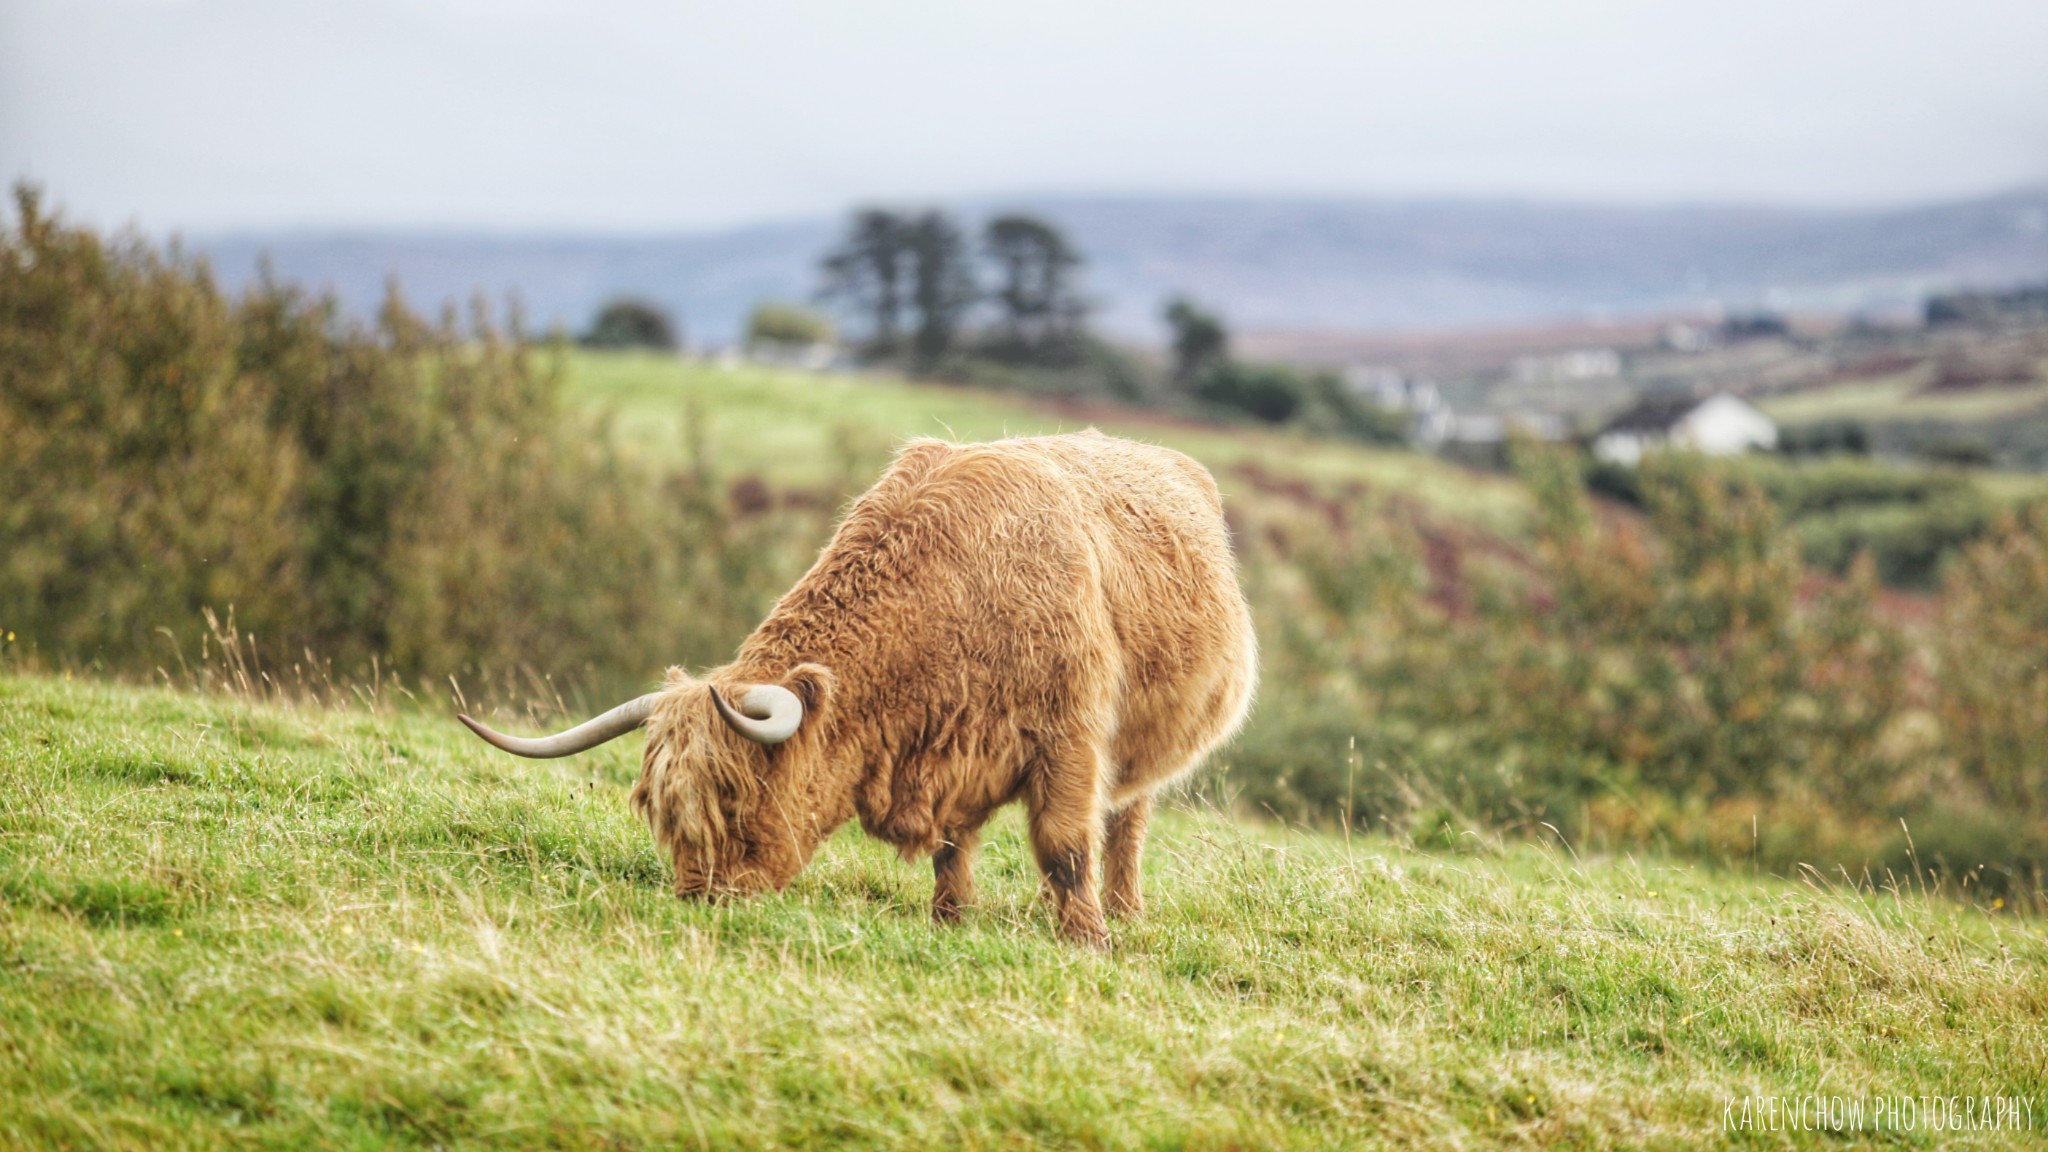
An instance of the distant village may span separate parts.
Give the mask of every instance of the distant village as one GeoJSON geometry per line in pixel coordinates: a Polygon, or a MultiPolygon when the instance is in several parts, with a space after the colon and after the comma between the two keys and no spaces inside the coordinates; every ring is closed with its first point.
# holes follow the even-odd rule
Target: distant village
{"type": "MultiPolygon", "coordinates": [[[[1500,466],[1511,437],[1581,442],[1597,460],[1632,466],[1651,450],[1672,445],[1716,456],[1829,445],[1903,456],[1924,455],[1928,444],[1886,443],[1881,433],[1847,417],[1785,434],[1765,408],[1776,398],[1867,381],[1881,399],[2000,391],[2018,401],[2034,390],[2048,391],[2048,286],[1932,297],[1923,308],[1846,319],[1761,313],[1607,325],[1614,342],[1542,347],[1574,334],[1571,328],[1485,335],[1446,333],[1433,339],[1388,340],[1378,359],[1352,358],[1339,369],[1347,389],[1379,407],[1406,415],[1409,439],[1418,447],[1479,466],[1500,466]]],[[[1862,421],[1883,425],[1889,413],[1879,404],[1862,421]]],[[[1309,355],[1328,363],[1335,349],[1309,349],[1309,355]]],[[[1933,447],[1954,449],[1953,434],[1933,447]]]]}
{"type": "MultiPolygon", "coordinates": [[[[1508,368],[1505,392],[1540,395],[1546,402],[1456,409],[1436,380],[1386,364],[1356,363],[1342,369],[1348,389],[1384,409],[1409,415],[1410,440],[1418,447],[1480,466],[1503,464],[1506,442],[1518,435],[1546,442],[1583,438],[1597,459],[1633,466],[1647,452],[1663,446],[1681,446],[1711,455],[1730,455],[1777,448],[1778,428],[1768,415],[1733,391],[1673,392],[1641,396],[1618,411],[1613,410],[1614,386],[1625,383],[1625,356],[1619,348],[1601,346],[1515,356],[1508,368]]],[[[1726,338],[1722,329],[1698,323],[1671,323],[1662,334],[1662,351],[1696,355],[1720,346],[1726,338]]]]}

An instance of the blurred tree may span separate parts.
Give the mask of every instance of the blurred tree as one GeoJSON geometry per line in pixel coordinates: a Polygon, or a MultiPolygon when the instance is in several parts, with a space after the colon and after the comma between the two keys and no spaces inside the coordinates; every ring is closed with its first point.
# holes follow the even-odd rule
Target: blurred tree
{"type": "Polygon", "coordinates": [[[318,679],[399,673],[415,684],[460,671],[467,690],[516,680],[540,651],[551,668],[593,684],[617,667],[636,680],[674,653],[726,651],[764,607],[765,580],[726,576],[758,556],[792,576],[809,557],[766,530],[755,547],[715,494],[683,477],[683,500],[656,489],[657,475],[619,456],[600,427],[559,402],[559,357],[537,355],[522,330],[496,327],[484,306],[464,325],[450,308],[434,323],[411,311],[394,287],[373,319],[349,320],[335,301],[265,278],[235,298],[222,293],[204,267],[130,237],[110,244],[45,214],[33,188],[17,189],[17,224],[0,218],[0,554],[0,617],[41,660],[113,671],[156,668],[170,646],[198,653],[208,610],[228,618],[238,635],[318,679]],[[693,506],[715,509],[707,524],[687,519],[693,506]]]}
{"type": "Polygon", "coordinates": [[[1213,365],[1224,364],[1229,360],[1228,332],[1220,319],[1198,307],[1184,297],[1175,297],[1166,306],[1164,317],[1171,331],[1170,343],[1173,359],[1171,382],[1178,391],[1194,392],[1203,373],[1213,365]]]}
{"type": "Polygon", "coordinates": [[[893,356],[900,348],[906,262],[910,254],[911,223],[894,213],[879,209],[865,209],[854,214],[846,238],[822,260],[823,281],[820,297],[835,300],[863,316],[870,330],[865,350],[873,357],[893,356]]]}
{"type": "Polygon", "coordinates": [[[918,316],[912,348],[916,363],[929,368],[950,352],[968,311],[976,304],[979,295],[965,238],[958,227],[944,213],[934,210],[921,215],[910,222],[905,236],[912,269],[912,302],[918,316]]]}
{"type": "Polygon", "coordinates": [[[2040,655],[2048,649],[2048,505],[2037,504],[2002,518],[1990,537],[1970,546],[1948,571],[1937,638],[1939,656],[1939,715],[1963,777],[1980,788],[1992,804],[2039,819],[2048,815],[2048,771],[2044,771],[2043,733],[2048,731],[2048,663],[2040,655]]]}
{"type": "Polygon", "coordinates": [[[1043,358],[1046,354],[1072,350],[1087,310],[1072,280],[1082,260],[1056,227],[1035,217],[1014,214],[995,217],[983,228],[983,250],[996,267],[998,284],[993,297],[1002,310],[1003,338],[1001,351],[1020,356],[1043,358]]]}
{"type": "Polygon", "coordinates": [[[667,311],[645,300],[629,297],[615,297],[604,304],[579,342],[585,346],[597,348],[649,348],[673,351],[680,347],[680,336],[674,321],[667,311]]]}
{"type": "Polygon", "coordinates": [[[1194,397],[1207,403],[1237,409],[1268,423],[1285,423],[1302,409],[1308,386],[1299,375],[1284,366],[1254,364],[1223,360],[1211,364],[1199,373],[1194,386],[1194,397]]]}
{"type": "Polygon", "coordinates": [[[792,305],[771,301],[764,301],[756,306],[749,316],[745,337],[747,345],[770,344],[805,346],[830,343],[834,337],[833,326],[827,318],[815,312],[792,305]]]}

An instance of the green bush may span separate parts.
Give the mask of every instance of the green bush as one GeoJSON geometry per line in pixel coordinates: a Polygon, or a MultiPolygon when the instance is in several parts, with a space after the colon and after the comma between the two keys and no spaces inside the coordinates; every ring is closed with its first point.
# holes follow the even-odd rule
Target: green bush
{"type": "Polygon", "coordinates": [[[1975,492],[1920,504],[1853,507],[1834,514],[1809,518],[1795,525],[1804,556],[1815,567],[1834,573],[1844,572],[1857,555],[1870,554],[1883,583],[1899,588],[1930,589],[1939,587],[1944,566],[1968,544],[1982,537],[1994,520],[1994,507],[1987,498],[1975,492]]]}
{"type": "Polygon", "coordinates": [[[653,677],[668,660],[722,656],[774,593],[759,569],[799,570],[803,557],[767,530],[733,519],[701,478],[645,475],[616,457],[603,430],[559,410],[550,358],[477,315],[467,327],[422,321],[394,292],[372,326],[346,321],[332,304],[266,280],[237,301],[222,294],[203,267],[160,255],[137,240],[109,244],[44,214],[33,190],[20,189],[17,227],[0,234],[0,478],[0,622],[43,661],[142,672],[200,653],[205,609],[232,616],[272,665],[311,665],[351,675],[393,670],[413,681],[443,685],[450,674],[509,682],[529,666],[576,671],[588,680],[653,677]]]}
{"type": "Polygon", "coordinates": [[[1968,548],[1949,576],[1939,637],[1940,715],[1962,776],[1983,793],[1992,806],[2048,822],[2048,525],[2048,506],[2037,505],[2022,515],[2004,517],[1990,537],[1968,548]]]}
{"type": "Polygon", "coordinates": [[[1149,391],[1143,368],[1129,354],[1111,343],[1083,334],[1058,344],[1057,349],[1044,346],[1045,357],[1020,356],[1011,358],[989,354],[987,349],[953,355],[933,366],[928,375],[961,385],[1064,399],[1103,399],[1128,403],[1144,403],[1149,391]]]}
{"type": "Polygon", "coordinates": [[[836,338],[831,320],[816,312],[792,305],[768,301],[757,305],[750,313],[746,328],[745,339],[749,347],[764,344],[772,345],[803,346],[831,343],[836,338]]]}
{"type": "Polygon", "coordinates": [[[1780,429],[1777,450],[1785,456],[1827,456],[1836,455],[1867,456],[1870,451],[1870,436],[1867,428],[1857,421],[1837,420],[1805,425],[1791,425],[1780,429]]]}
{"type": "Polygon", "coordinates": [[[1516,463],[1540,510],[1534,566],[1417,563],[1445,551],[1439,529],[1392,505],[1353,504],[1338,529],[1270,522],[1251,535],[1274,555],[1249,567],[1271,686],[1233,759],[1232,777],[1249,803],[1294,817],[1351,812],[1359,822],[1398,826],[1421,806],[1442,805],[1477,824],[1599,831],[1617,797],[1670,815],[1717,798],[1810,795],[1854,813],[1879,811],[1895,767],[1881,741],[1904,702],[1906,641],[1876,613],[1876,571],[1866,562],[1836,591],[1803,603],[1798,549],[1762,490],[1722,467],[1685,455],[1652,458],[1640,475],[1649,517],[1638,526],[1594,515],[1576,461],[1561,452],[1521,447],[1516,463]]]}
{"type": "Polygon", "coordinates": [[[606,302],[595,316],[589,329],[578,341],[587,347],[612,349],[643,348],[672,352],[681,346],[681,336],[673,318],[665,309],[648,301],[629,297],[619,297],[606,302]]]}
{"type": "Polygon", "coordinates": [[[1923,504],[1975,494],[1975,485],[1966,477],[1951,472],[1901,468],[1872,461],[1839,457],[1796,464],[1764,459],[1748,461],[1743,470],[1776,503],[1788,519],[1796,520],[1851,508],[1879,505],[1923,504]]]}
{"type": "MultiPolygon", "coordinates": [[[[1756,457],[1728,463],[1728,475],[1756,485],[1766,494],[1795,533],[1806,563],[1831,574],[1844,574],[1859,555],[1870,554],[1881,582],[1897,588],[1932,589],[1939,584],[1943,566],[1965,545],[1985,535],[1995,517],[1996,505],[1971,478],[1953,471],[1899,467],[1858,458],[1838,456],[1816,461],[1788,462],[1756,457]]],[[[1595,493],[1640,508],[1646,500],[1637,468],[1592,460],[1584,466],[1585,486],[1595,493]]]]}
{"type": "Polygon", "coordinates": [[[1223,361],[1210,366],[1195,379],[1194,397],[1207,404],[1244,413],[1267,423],[1284,423],[1293,418],[1303,405],[1307,390],[1306,382],[1292,370],[1281,366],[1252,364],[1236,361],[1223,361]]]}

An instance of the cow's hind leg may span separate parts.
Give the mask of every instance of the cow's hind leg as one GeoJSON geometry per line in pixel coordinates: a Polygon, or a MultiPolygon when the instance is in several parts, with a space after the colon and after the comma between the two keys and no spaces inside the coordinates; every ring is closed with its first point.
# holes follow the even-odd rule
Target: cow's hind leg
{"type": "Polygon", "coordinates": [[[1026,794],[1030,841],[1045,879],[1052,893],[1062,933],[1071,940],[1086,947],[1106,950],[1109,942],[1106,924],[1097,897],[1094,864],[1099,818],[1099,754],[1090,747],[1047,759],[1026,794]]]}
{"type": "Polygon", "coordinates": [[[1134,918],[1143,912],[1143,903],[1140,872],[1142,850],[1152,809],[1152,797],[1148,794],[1133,799],[1122,809],[1111,814],[1107,821],[1104,841],[1103,902],[1108,915],[1120,918],[1134,918]]]}
{"type": "Polygon", "coordinates": [[[980,832],[978,827],[955,829],[949,832],[945,842],[933,856],[935,885],[931,912],[934,922],[950,923],[960,920],[962,909],[975,903],[976,891],[972,872],[973,860],[979,845],[980,832]]]}

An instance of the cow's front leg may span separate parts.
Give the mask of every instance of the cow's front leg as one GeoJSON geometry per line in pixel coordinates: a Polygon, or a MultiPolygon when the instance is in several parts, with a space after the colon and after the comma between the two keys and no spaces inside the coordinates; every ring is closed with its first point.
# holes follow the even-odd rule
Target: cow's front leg
{"type": "Polygon", "coordinates": [[[1097,896],[1094,865],[1098,825],[1097,755],[1091,749],[1048,762],[1026,794],[1030,842],[1054,902],[1062,933],[1074,943],[1104,951],[1109,945],[1107,928],[1097,896]]]}
{"type": "Polygon", "coordinates": [[[976,891],[972,872],[973,860],[979,844],[979,828],[962,828],[949,831],[945,842],[933,856],[935,884],[931,913],[934,921],[940,923],[958,922],[962,909],[976,902],[976,891]]]}

